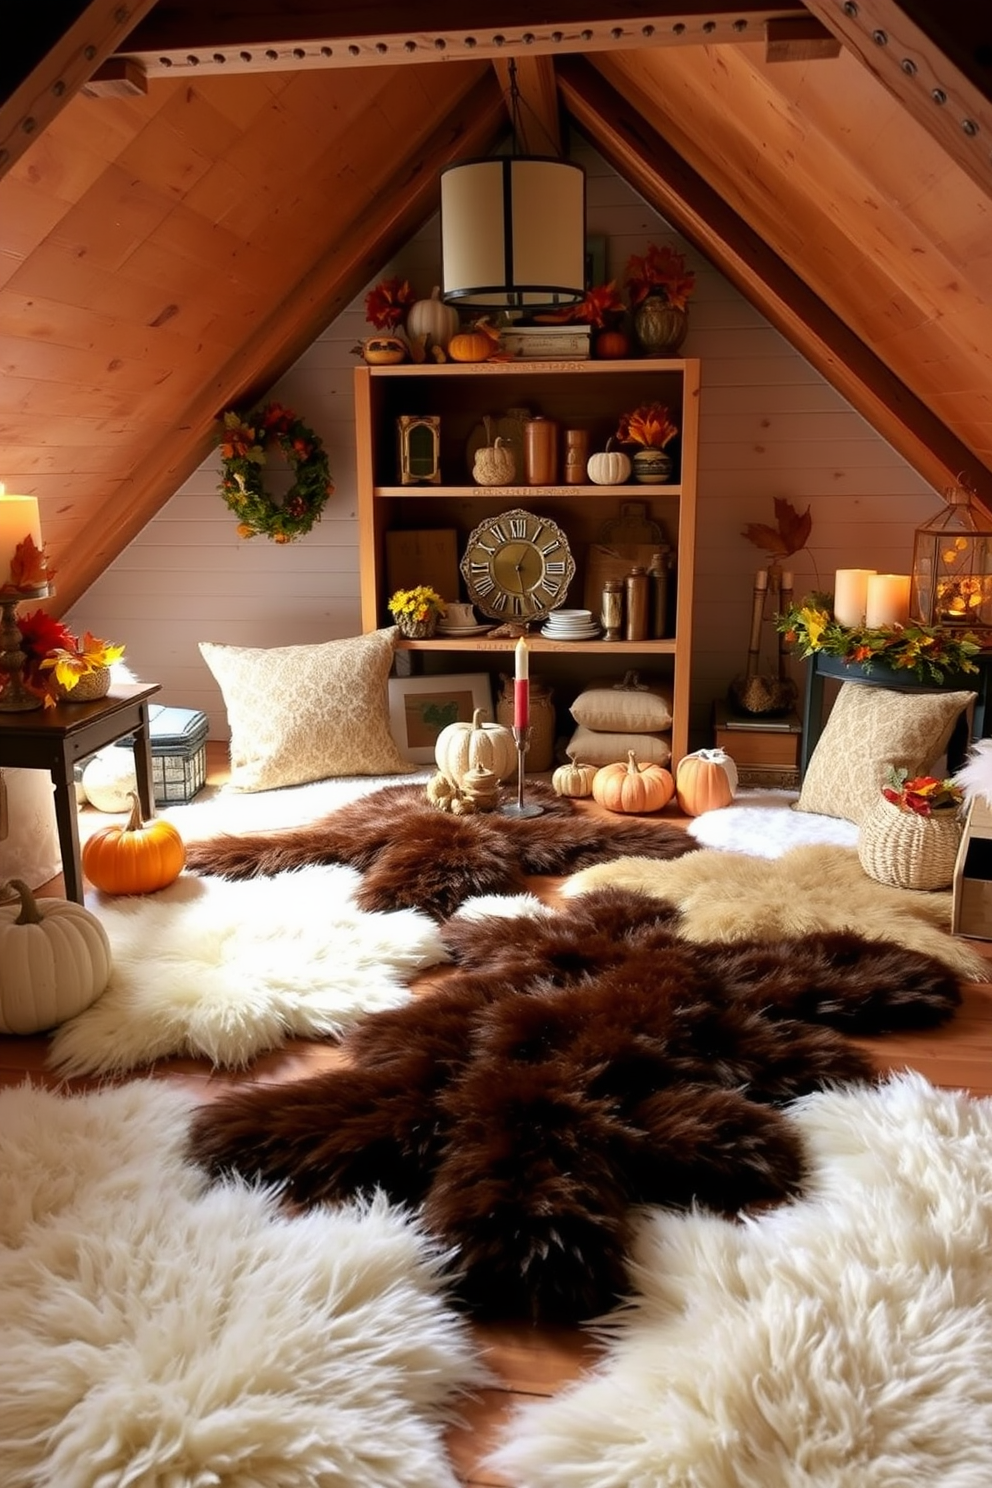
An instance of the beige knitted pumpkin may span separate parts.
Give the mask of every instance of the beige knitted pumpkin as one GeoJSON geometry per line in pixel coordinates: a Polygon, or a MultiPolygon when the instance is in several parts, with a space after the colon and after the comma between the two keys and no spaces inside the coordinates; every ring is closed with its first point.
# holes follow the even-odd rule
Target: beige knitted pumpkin
{"type": "Polygon", "coordinates": [[[478,484],[487,486],[508,485],[513,483],[517,471],[513,449],[498,436],[494,442],[477,450],[474,461],[473,477],[478,484]]]}

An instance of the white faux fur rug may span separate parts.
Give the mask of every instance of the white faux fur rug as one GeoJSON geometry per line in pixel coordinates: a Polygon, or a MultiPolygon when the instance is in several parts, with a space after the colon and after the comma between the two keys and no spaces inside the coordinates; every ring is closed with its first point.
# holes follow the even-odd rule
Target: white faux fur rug
{"type": "Polygon", "coordinates": [[[49,1049],[49,1064],[66,1075],[117,1074],[175,1055],[207,1057],[216,1066],[239,1067],[294,1036],[321,1038],[337,1036],[363,1013],[397,1005],[410,997],[407,982],[422,969],[447,959],[435,922],[418,911],[362,912],[353,902],[360,875],[352,868],[334,864],[240,883],[183,874],[173,885],[150,896],[89,896],[87,903],[108,929],[114,963],[109,987],[91,1007],[55,1031],[49,1049]]]}
{"type": "Polygon", "coordinates": [[[776,858],[795,847],[805,845],[832,845],[852,847],[857,846],[858,826],[851,822],[818,814],[795,811],[798,792],[764,789],[739,791],[732,805],[706,813],[689,823],[687,830],[702,846],[767,858],[776,858]]]}
{"type": "Polygon", "coordinates": [[[233,1182],[207,1189],[201,1174],[181,1161],[190,1099],[161,1082],[141,1081],[101,1093],[67,1098],[25,1086],[0,1092],[0,1475],[4,1488],[429,1488],[456,1488],[441,1436],[458,1392],[482,1381],[464,1325],[445,1303],[440,1257],[410,1218],[381,1200],[288,1218],[272,1192],[233,1182]]]}
{"type": "Polygon", "coordinates": [[[904,1076],[880,1088],[811,1095],[792,1109],[813,1156],[813,1192],[809,1198],[737,1224],[703,1213],[681,1216],[654,1210],[642,1225],[632,1276],[637,1300],[603,1327],[610,1352],[593,1374],[550,1400],[527,1406],[511,1420],[491,1463],[519,1488],[812,1488],[989,1488],[992,1465],[992,1102],[936,1090],[918,1076],[904,1076]]]}

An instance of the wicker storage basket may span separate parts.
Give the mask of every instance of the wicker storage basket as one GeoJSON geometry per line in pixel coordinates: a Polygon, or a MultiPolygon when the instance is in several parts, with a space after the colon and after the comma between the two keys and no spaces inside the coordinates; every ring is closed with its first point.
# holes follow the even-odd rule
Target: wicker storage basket
{"type": "Polygon", "coordinates": [[[934,891],[948,888],[952,882],[956,857],[964,823],[957,808],[935,812],[926,817],[898,807],[880,795],[861,823],[858,841],[858,855],[863,870],[876,881],[893,886],[915,890],[934,891]]]}

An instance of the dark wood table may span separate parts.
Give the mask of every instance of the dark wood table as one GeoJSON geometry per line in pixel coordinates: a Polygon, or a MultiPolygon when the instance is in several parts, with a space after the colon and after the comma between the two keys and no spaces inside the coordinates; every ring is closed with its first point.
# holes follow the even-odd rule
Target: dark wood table
{"type": "Polygon", "coordinates": [[[74,768],[77,761],[132,733],[138,794],[144,818],[155,816],[152,782],[152,762],[147,700],[160,690],[160,684],[123,684],[112,687],[108,697],[88,703],[63,702],[52,708],[0,714],[0,767],[49,770],[55,789],[55,808],[66,896],[82,904],[84,899],[74,768]]]}

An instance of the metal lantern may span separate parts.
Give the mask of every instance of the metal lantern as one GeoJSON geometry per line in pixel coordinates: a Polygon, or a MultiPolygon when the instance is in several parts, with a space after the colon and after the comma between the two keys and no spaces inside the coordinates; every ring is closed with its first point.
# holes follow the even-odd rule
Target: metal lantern
{"type": "Polygon", "coordinates": [[[914,618],[926,625],[992,630],[992,523],[977,503],[974,492],[960,484],[945,492],[945,507],[915,532],[911,600],[911,612],[914,618]]]}

